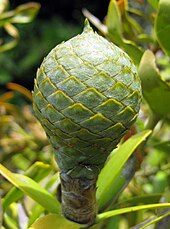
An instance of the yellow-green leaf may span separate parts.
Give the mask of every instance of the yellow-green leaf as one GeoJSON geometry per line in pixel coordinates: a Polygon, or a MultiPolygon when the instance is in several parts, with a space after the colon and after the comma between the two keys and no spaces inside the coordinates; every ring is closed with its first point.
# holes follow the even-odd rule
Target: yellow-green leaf
{"type": "Polygon", "coordinates": [[[0,174],[1,174],[10,182],[15,186],[21,190],[27,195],[33,199],[38,203],[41,205],[51,213],[59,213],[60,211],[60,205],[56,198],[51,195],[53,194],[51,194],[43,188],[37,183],[30,178],[24,175],[13,173],[1,164],[0,165],[0,174]]]}
{"type": "Polygon", "coordinates": [[[56,214],[49,214],[39,219],[34,223],[33,224],[29,229],[78,229],[82,226],[78,224],[65,219],[63,216],[56,214]]]}
{"type": "Polygon", "coordinates": [[[99,222],[105,219],[112,217],[116,215],[121,215],[127,213],[131,213],[142,210],[146,210],[160,208],[158,209],[163,208],[170,208],[170,203],[162,203],[164,204],[160,203],[162,204],[152,204],[137,206],[130,207],[119,209],[114,210],[105,212],[98,215],[97,218],[97,222],[99,222]]]}
{"type": "Polygon", "coordinates": [[[163,50],[169,55],[170,55],[170,20],[170,1],[168,0],[159,0],[158,11],[155,23],[155,32],[159,43],[163,50]]]}
{"type": "MultiPolygon", "coordinates": [[[[108,162],[104,167],[101,172],[98,179],[97,184],[98,189],[97,190],[97,197],[99,208],[100,209],[101,209],[107,205],[108,201],[110,201],[113,197],[114,199],[113,193],[115,193],[119,191],[115,185],[114,182],[117,178],[117,176],[121,170],[123,166],[127,160],[134,151],[140,144],[142,142],[151,134],[151,130],[147,130],[133,136],[121,145],[113,155],[108,162]]],[[[120,177],[120,179],[124,179],[122,178],[120,177]]]]}
{"type": "Polygon", "coordinates": [[[28,23],[32,21],[34,19],[38,12],[40,8],[40,4],[39,3],[31,2],[29,3],[23,4],[17,7],[14,11],[14,15],[11,19],[11,22],[14,23],[28,23]]]}
{"type": "Polygon", "coordinates": [[[154,114],[158,116],[159,118],[163,118],[167,116],[170,112],[170,108],[169,104],[170,98],[170,86],[162,79],[158,69],[156,66],[155,61],[155,57],[153,53],[149,50],[146,50],[141,60],[138,71],[141,79],[142,85],[142,89],[143,95],[145,99],[149,105],[154,114]]]}

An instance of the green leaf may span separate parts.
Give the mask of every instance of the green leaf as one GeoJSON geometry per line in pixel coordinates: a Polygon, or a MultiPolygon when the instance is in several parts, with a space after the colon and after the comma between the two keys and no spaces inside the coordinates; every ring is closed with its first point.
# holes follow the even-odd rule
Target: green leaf
{"type": "Polygon", "coordinates": [[[107,17],[106,18],[107,32],[108,33],[104,34],[110,38],[112,42],[121,47],[124,51],[128,53],[129,56],[133,59],[134,63],[138,65],[142,56],[143,52],[141,48],[136,45],[133,41],[127,40],[123,38],[122,23],[120,12],[118,8],[117,4],[115,0],[111,0],[109,5],[107,17]]]}
{"type": "Polygon", "coordinates": [[[169,104],[170,98],[170,87],[161,77],[158,68],[156,67],[154,54],[149,50],[146,50],[141,60],[138,71],[139,73],[140,79],[141,77],[143,95],[148,104],[155,115],[159,116],[159,118],[163,118],[167,116],[170,112],[170,108],[169,104]]]}
{"type": "Polygon", "coordinates": [[[149,0],[147,1],[151,4],[154,9],[157,9],[158,7],[159,0],[149,0]]]}
{"type": "Polygon", "coordinates": [[[23,4],[14,9],[15,10],[7,11],[5,12],[0,15],[0,27],[3,26],[7,23],[28,23],[32,21],[36,16],[40,8],[40,4],[39,3],[31,2],[29,3],[23,4]]]}
{"type": "Polygon", "coordinates": [[[123,36],[122,35],[122,24],[120,12],[117,5],[115,0],[111,0],[108,8],[108,12],[106,18],[106,24],[108,31],[108,33],[112,38],[115,43],[118,44],[122,43],[123,36]]]}
{"type": "MultiPolygon", "coordinates": [[[[50,165],[42,163],[43,162],[36,162],[25,172],[24,176],[25,175],[31,178],[35,181],[38,182],[42,180],[44,178],[51,172],[51,168],[50,165]]],[[[20,190],[15,187],[13,187],[6,195],[3,199],[2,204],[3,202],[3,210],[7,209],[7,208],[11,203],[16,201],[23,197],[24,193],[20,190]]]]}
{"type": "Polygon", "coordinates": [[[0,0],[0,14],[1,14],[8,9],[9,5],[9,0],[0,0]]]}
{"type": "MultiPolygon", "coordinates": [[[[104,209],[113,204],[114,206],[114,202],[118,197],[121,193],[126,187],[134,175],[135,172],[138,165],[136,155],[134,155],[128,159],[122,168],[117,175],[114,180],[114,188],[110,188],[112,189],[112,193],[110,194],[110,198],[111,199],[107,200],[107,205],[103,206],[102,207],[103,208],[99,208],[99,212],[102,212],[104,209]]],[[[98,206],[100,207],[102,206],[98,206]]],[[[109,199],[109,196],[108,197],[109,199]]]]}
{"type": "Polygon", "coordinates": [[[27,227],[31,226],[41,215],[42,213],[43,215],[44,209],[41,205],[37,204],[36,203],[36,207],[35,205],[34,207],[31,211],[31,215],[29,215],[29,218],[27,222],[27,227]]]}
{"type": "MultiPolygon", "coordinates": [[[[149,223],[147,219],[147,223],[142,223],[139,225],[136,225],[138,226],[133,228],[136,229],[134,228],[139,228],[140,225],[140,228],[140,229],[149,228],[147,227],[154,223],[158,222],[166,217],[170,215],[170,212],[167,212],[161,215],[162,216],[154,217],[154,219],[149,220],[149,223]]],[[[163,229],[165,229],[168,227],[164,226],[167,227],[163,229]]]]}
{"type": "Polygon", "coordinates": [[[124,51],[128,53],[128,54],[132,59],[136,65],[139,65],[140,61],[144,51],[143,52],[142,48],[138,47],[133,41],[123,39],[123,42],[122,47],[124,50],[124,51]]]}
{"type": "Polygon", "coordinates": [[[2,45],[0,45],[0,53],[7,51],[13,48],[18,44],[18,40],[16,39],[12,39],[12,40],[2,45]]]}
{"type": "Polygon", "coordinates": [[[131,213],[142,210],[156,209],[159,208],[159,209],[162,208],[170,208],[170,203],[162,203],[164,204],[160,203],[162,204],[152,204],[137,206],[129,207],[115,210],[104,212],[105,213],[98,214],[97,219],[97,223],[108,218],[112,217],[116,215],[119,215],[127,213],[131,213]]]}
{"type": "Polygon", "coordinates": [[[129,198],[128,199],[118,203],[114,206],[117,208],[123,207],[127,206],[126,207],[131,205],[146,204],[155,204],[159,202],[162,196],[162,194],[149,194],[145,195],[142,195],[129,198]]]}
{"type": "Polygon", "coordinates": [[[3,214],[3,222],[7,228],[16,229],[18,229],[19,225],[17,224],[19,223],[18,220],[18,210],[17,203],[13,203],[9,206],[11,207],[8,209],[9,210],[4,213],[6,214],[3,214]]]}
{"type": "Polygon", "coordinates": [[[24,175],[18,174],[16,174],[11,172],[1,164],[0,165],[0,173],[9,181],[15,186],[21,190],[26,194],[37,202],[50,212],[53,213],[59,213],[60,211],[60,205],[58,201],[47,191],[43,188],[37,183],[30,178],[24,175]]]}
{"type": "Polygon", "coordinates": [[[82,226],[81,225],[70,221],[65,219],[63,216],[56,214],[49,214],[37,220],[29,229],[55,229],[53,228],[60,229],[78,229],[82,226]]]}
{"type": "Polygon", "coordinates": [[[29,3],[23,4],[17,7],[14,11],[14,16],[12,17],[10,22],[15,23],[28,23],[32,21],[36,16],[40,8],[40,4],[38,3],[33,2],[29,3]]]}
{"type": "MultiPolygon", "coordinates": [[[[116,151],[104,167],[101,172],[98,179],[97,184],[98,189],[97,190],[97,197],[99,208],[100,209],[102,209],[113,197],[113,193],[117,193],[118,192],[117,188],[114,183],[118,176],[123,166],[130,156],[139,145],[151,134],[151,130],[147,130],[133,136],[121,145],[116,151]]],[[[123,179],[123,182],[125,182],[124,177],[121,176],[120,179],[123,179]]]]}
{"type": "Polygon", "coordinates": [[[168,0],[159,0],[158,11],[155,23],[155,32],[159,43],[163,50],[169,55],[170,55],[170,20],[170,1],[168,0]]]}
{"type": "Polygon", "coordinates": [[[159,141],[161,142],[157,142],[157,143],[153,145],[154,148],[167,154],[168,155],[169,155],[170,149],[170,141],[159,141]]]}

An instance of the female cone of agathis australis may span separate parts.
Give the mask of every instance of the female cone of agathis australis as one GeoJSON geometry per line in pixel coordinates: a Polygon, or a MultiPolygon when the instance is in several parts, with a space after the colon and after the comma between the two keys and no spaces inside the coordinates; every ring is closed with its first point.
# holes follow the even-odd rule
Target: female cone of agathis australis
{"type": "Polygon", "coordinates": [[[54,150],[57,162],[60,170],[62,211],[64,216],[69,219],[78,223],[92,225],[95,221],[97,211],[96,194],[96,182],[99,174],[108,156],[117,145],[122,137],[132,125],[135,121],[138,115],[141,99],[141,84],[135,66],[129,56],[118,47],[93,31],[86,19],[85,26],[82,34],[76,36],[67,41],[55,46],[43,61],[37,72],[33,95],[33,103],[35,114],[43,127],[54,150]]]}

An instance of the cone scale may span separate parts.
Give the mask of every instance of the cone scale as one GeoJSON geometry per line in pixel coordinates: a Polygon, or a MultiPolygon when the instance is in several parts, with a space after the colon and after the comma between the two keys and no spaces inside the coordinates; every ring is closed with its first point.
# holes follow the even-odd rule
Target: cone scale
{"type": "Polygon", "coordinates": [[[136,69],[132,61],[126,53],[109,41],[95,33],[94,33],[87,20],[85,20],[85,26],[82,34],[78,35],[67,41],[56,46],[47,56],[43,61],[37,72],[34,88],[33,97],[33,103],[35,114],[43,127],[52,146],[55,152],[56,160],[60,169],[60,173],[62,197],[62,210],[65,217],[73,221],[84,224],[92,225],[95,221],[97,211],[97,207],[95,195],[96,191],[96,182],[99,174],[108,156],[117,145],[122,137],[136,120],[139,111],[141,99],[141,86],[136,69]]]}

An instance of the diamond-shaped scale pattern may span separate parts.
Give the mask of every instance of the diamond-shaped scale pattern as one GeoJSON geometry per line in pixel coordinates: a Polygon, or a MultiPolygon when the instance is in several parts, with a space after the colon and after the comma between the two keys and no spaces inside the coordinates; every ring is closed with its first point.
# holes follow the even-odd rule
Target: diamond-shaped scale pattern
{"type": "Polygon", "coordinates": [[[67,107],[66,109],[62,110],[62,114],[63,114],[67,117],[74,120],[74,121],[79,123],[80,122],[89,118],[93,115],[93,112],[92,112],[87,108],[80,103],[76,103],[71,106],[67,107]]]}
{"type": "Polygon", "coordinates": [[[98,133],[98,132],[107,128],[113,124],[110,120],[106,118],[101,114],[97,114],[88,119],[82,122],[81,121],[81,126],[87,129],[88,130],[92,131],[90,132],[98,133]]]}
{"type": "Polygon", "coordinates": [[[74,76],[70,76],[70,77],[64,80],[57,85],[58,88],[63,91],[68,95],[71,97],[78,94],[87,88],[86,87],[86,86],[74,76]]]}
{"type": "Polygon", "coordinates": [[[55,149],[56,153],[56,158],[61,171],[63,171],[73,177],[80,177],[85,176],[91,179],[97,176],[101,169],[107,157],[136,119],[138,114],[141,98],[141,87],[136,68],[129,56],[116,46],[94,32],[91,28],[87,26],[82,34],[78,35],[67,41],[56,46],[45,58],[37,72],[37,76],[35,82],[33,97],[35,114],[40,121],[46,132],[50,142],[55,149]]]}
{"type": "Polygon", "coordinates": [[[109,99],[103,103],[95,108],[94,110],[93,108],[94,111],[102,114],[108,118],[109,118],[115,115],[120,112],[123,108],[123,105],[121,103],[114,99],[109,99]]]}
{"type": "Polygon", "coordinates": [[[94,88],[87,88],[86,90],[73,97],[73,101],[74,100],[77,102],[79,102],[83,104],[83,105],[89,107],[87,108],[91,108],[95,107],[100,104],[106,100],[106,97],[104,96],[100,93],[94,88]]]}
{"type": "Polygon", "coordinates": [[[49,72],[48,71],[48,76],[51,81],[57,86],[58,83],[63,81],[65,79],[69,77],[69,75],[67,71],[63,68],[64,67],[60,65],[58,66],[49,72]]]}
{"type": "Polygon", "coordinates": [[[129,94],[129,90],[127,90],[127,88],[123,83],[119,82],[118,82],[115,84],[107,90],[104,93],[104,95],[108,97],[109,98],[113,98],[118,101],[120,101],[125,98],[127,98],[125,97],[129,94]]]}
{"type": "Polygon", "coordinates": [[[98,91],[102,92],[106,90],[113,85],[114,81],[112,78],[103,72],[99,72],[101,73],[95,75],[89,79],[85,82],[89,87],[95,87],[98,91]]]}
{"type": "Polygon", "coordinates": [[[57,110],[61,110],[72,104],[73,104],[73,102],[71,98],[66,95],[63,91],[59,90],[58,90],[52,94],[51,95],[47,97],[48,102],[54,106],[57,110]]]}

